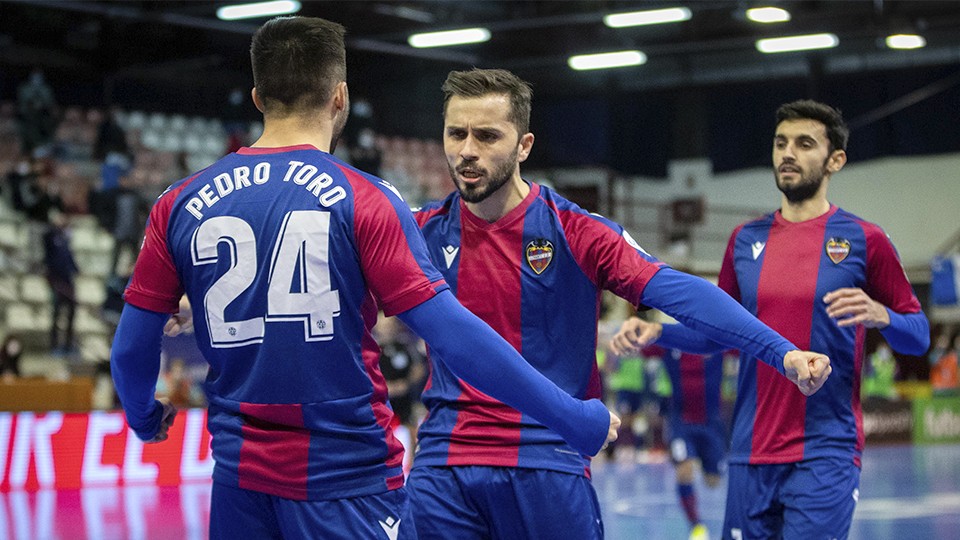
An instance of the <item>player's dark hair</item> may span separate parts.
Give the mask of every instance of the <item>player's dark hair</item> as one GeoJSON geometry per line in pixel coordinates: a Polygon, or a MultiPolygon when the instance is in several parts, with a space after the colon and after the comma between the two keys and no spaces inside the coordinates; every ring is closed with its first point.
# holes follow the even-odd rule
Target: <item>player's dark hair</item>
{"type": "Polygon", "coordinates": [[[776,119],[777,125],[786,120],[808,119],[818,121],[824,124],[831,146],[831,150],[846,150],[849,134],[849,130],[843,118],[840,110],[820,102],[809,100],[799,100],[782,105],[776,112],[776,119]]]}
{"type": "Polygon", "coordinates": [[[344,41],[345,29],[342,25],[319,18],[303,17],[279,17],[266,22],[254,35],[250,49],[251,61],[255,87],[265,109],[271,112],[289,113],[293,111],[320,107],[330,99],[337,83],[346,81],[346,57],[344,41]]]}
{"type": "Polygon", "coordinates": [[[444,97],[444,116],[449,100],[454,96],[469,98],[480,97],[491,94],[503,94],[509,96],[511,107],[509,118],[515,125],[520,135],[528,133],[531,110],[532,88],[530,84],[508,71],[500,69],[481,69],[475,68],[469,71],[451,71],[442,86],[444,97]]]}

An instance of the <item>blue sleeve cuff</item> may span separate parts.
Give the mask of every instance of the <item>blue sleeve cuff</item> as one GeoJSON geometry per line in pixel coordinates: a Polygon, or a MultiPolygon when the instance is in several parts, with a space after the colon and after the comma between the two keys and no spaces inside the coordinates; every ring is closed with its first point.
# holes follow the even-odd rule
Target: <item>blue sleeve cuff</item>
{"type": "Polygon", "coordinates": [[[160,368],[161,337],[164,325],[169,318],[169,314],[150,311],[128,304],[122,310],[120,320],[115,334],[111,352],[111,372],[117,393],[125,413],[129,425],[139,439],[146,441],[153,438],[159,430],[163,412],[161,404],[155,399],[155,390],[160,368]]]}
{"type": "Polygon", "coordinates": [[[881,334],[893,350],[903,354],[918,356],[924,355],[930,347],[930,335],[929,322],[923,312],[900,314],[886,307],[891,323],[886,327],[880,330],[881,334]]]}

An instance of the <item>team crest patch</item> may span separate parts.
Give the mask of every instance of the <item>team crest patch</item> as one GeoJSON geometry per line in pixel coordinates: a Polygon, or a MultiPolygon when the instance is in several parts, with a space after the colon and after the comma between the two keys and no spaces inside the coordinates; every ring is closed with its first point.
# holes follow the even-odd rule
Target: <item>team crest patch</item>
{"type": "Polygon", "coordinates": [[[554,247],[550,241],[542,238],[531,241],[527,245],[525,251],[526,260],[533,271],[539,275],[548,267],[552,260],[554,253],[554,247]]]}
{"type": "Polygon", "coordinates": [[[841,238],[830,238],[827,242],[825,248],[827,254],[834,264],[838,264],[846,258],[850,254],[851,244],[847,239],[841,238]]]}

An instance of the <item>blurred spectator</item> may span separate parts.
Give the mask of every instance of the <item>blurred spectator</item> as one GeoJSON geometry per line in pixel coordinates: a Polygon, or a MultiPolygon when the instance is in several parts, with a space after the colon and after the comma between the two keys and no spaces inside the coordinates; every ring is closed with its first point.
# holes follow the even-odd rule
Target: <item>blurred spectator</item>
{"type": "Polygon", "coordinates": [[[17,99],[21,130],[21,140],[25,154],[31,154],[33,150],[50,142],[54,133],[56,126],[55,110],[56,104],[52,90],[47,83],[41,70],[34,69],[28,80],[18,87],[17,99]]]}
{"type": "Polygon", "coordinates": [[[226,106],[221,112],[221,116],[228,140],[227,153],[234,152],[247,144],[248,135],[247,120],[254,107],[249,100],[249,92],[240,87],[233,89],[228,93],[226,106]]]}
{"type": "Polygon", "coordinates": [[[90,192],[90,206],[101,227],[108,230],[113,230],[116,226],[115,219],[118,213],[117,204],[117,192],[120,187],[121,179],[129,174],[132,168],[132,160],[125,133],[117,119],[119,109],[113,108],[99,127],[94,156],[101,161],[101,181],[99,190],[90,192]]]}
{"type": "Polygon", "coordinates": [[[864,397],[875,397],[892,400],[897,398],[895,386],[896,362],[891,349],[887,343],[881,342],[874,353],[869,356],[864,366],[864,372],[862,380],[862,393],[864,397]]]}
{"type": "Polygon", "coordinates": [[[354,100],[351,104],[351,119],[345,128],[342,141],[347,148],[347,160],[354,166],[375,175],[380,176],[381,172],[381,153],[375,143],[375,123],[373,107],[367,100],[361,97],[354,100]]]}
{"type": "Polygon", "coordinates": [[[425,373],[424,359],[417,346],[418,338],[411,334],[401,322],[394,317],[385,318],[381,317],[375,328],[378,343],[381,348],[380,365],[381,371],[386,381],[389,399],[394,412],[402,424],[410,430],[411,436],[415,434],[418,421],[414,413],[414,406],[418,402],[425,373]]]}
{"type": "Polygon", "coordinates": [[[424,353],[420,351],[421,340],[408,330],[406,326],[395,317],[383,317],[382,313],[374,329],[381,352],[379,362],[380,368],[386,383],[390,405],[395,415],[395,419],[400,425],[394,433],[406,449],[403,466],[405,473],[409,473],[417,441],[417,428],[422,417],[420,399],[426,372],[424,353]]]}
{"type": "Polygon", "coordinates": [[[0,382],[9,383],[22,376],[20,369],[20,360],[23,349],[22,343],[16,335],[10,334],[4,340],[0,349],[0,382]]]}
{"type": "Polygon", "coordinates": [[[43,237],[44,257],[47,278],[53,295],[53,304],[50,339],[50,346],[53,354],[71,354],[76,352],[74,341],[74,317],[77,305],[74,282],[78,269],[70,247],[66,217],[62,212],[55,210],[50,212],[50,224],[43,237]],[[60,318],[65,318],[63,334],[60,331],[60,318]]]}
{"type": "Polygon", "coordinates": [[[166,397],[177,409],[183,409],[195,407],[201,407],[205,405],[205,399],[199,387],[187,373],[185,360],[178,357],[170,360],[165,371],[158,380],[156,390],[156,398],[166,397]]]}
{"type": "Polygon", "coordinates": [[[94,158],[99,161],[108,161],[111,154],[118,154],[127,157],[128,162],[130,158],[130,150],[126,138],[126,134],[118,119],[120,112],[119,108],[115,107],[111,107],[108,113],[98,128],[97,137],[94,153],[94,158]]]}
{"type": "Polygon", "coordinates": [[[114,276],[119,275],[125,275],[130,273],[127,268],[118,269],[121,253],[126,249],[130,254],[130,267],[136,259],[143,233],[143,217],[147,211],[146,205],[138,191],[131,187],[129,179],[125,176],[121,179],[119,188],[115,190],[113,227],[114,247],[110,274],[114,276]]]}
{"type": "Polygon", "coordinates": [[[954,395],[960,391],[960,377],[958,377],[958,352],[960,352],[960,334],[954,337],[951,349],[950,330],[945,329],[936,339],[934,347],[930,353],[929,360],[931,365],[930,380],[934,395],[954,395]]]}
{"type": "Polygon", "coordinates": [[[8,173],[7,180],[12,192],[11,196],[13,208],[24,213],[32,221],[45,223],[51,210],[55,209],[62,210],[62,205],[58,197],[52,193],[51,186],[52,167],[48,160],[32,157],[22,159],[13,170],[8,173]]]}
{"type": "Polygon", "coordinates": [[[380,151],[375,145],[375,134],[371,128],[365,128],[358,132],[356,141],[349,146],[349,161],[353,166],[365,171],[371,171],[371,174],[378,175],[380,174],[381,163],[382,159],[380,151]]]}
{"type": "Polygon", "coordinates": [[[130,272],[113,275],[105,279],[105,288],[106,292],[104,302],[101,309],[101,315],[103,320],[115,329],[119,322],[119,318],[125,303],[123,299],[123,295],[130,278],[130,272]]]}
{"type": "Polygon", "coordinates": [[[101,186],[100,191],[101,195],[107,196],[119,187],[121,179],[131,171],[131,161],[128,155],[116,152],[112,152],[107,154],[101,167],[101,186]]]}

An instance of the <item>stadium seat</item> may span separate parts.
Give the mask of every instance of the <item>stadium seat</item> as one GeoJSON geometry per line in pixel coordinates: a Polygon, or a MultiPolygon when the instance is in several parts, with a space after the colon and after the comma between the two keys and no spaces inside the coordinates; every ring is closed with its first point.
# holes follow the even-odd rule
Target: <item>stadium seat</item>
{"type": "Polygon", "coordinates": [[[121,126],[128,130],[143,130],[147,124],[147,115],[142,111],[135,110],[130,112],[126,117],[126,125],[121,126]]]}
{"type": "Polygon", "coordinates": [[[0,276],[0,302],[7,303],[19,301],[20,295],[18,277],[14,275],[6,274],[0,276]]]}
{"type": "Polygon", "coordinates": [[[145,148],[152,150],[160,150],[163,146],[163,136],[162,131],[151,128],[144,128],[141,134],[140,141],[145,148]]]}
{"type": "Polygon", "coordinates": [[[150,114],[147,121],[147,127],[153,130],[161,131],[166,129],[168,124],[168,117],[164,113],[160,112],[155,112],[150,114]]]}
{"type": "Polygon", "coordinates": [[[169,119],[167,128],[172,132],[179,134],[186,132],[188,128],[188,121],[185,115],[172,115],[169,119]]]}
{"type": "Polygon", "coordinates": [[[89,334],[83,336],[79,339],[80,345],[79,347],[81,359],[88,362],[96,362],[110,359],[110,343],[105,335],[89,334]]]}
{"type": "Polygon", "coordinates": [[[4,248],[18,250],[23,248],[27,245],[26,230],[17,223],[12,221],[0,221],[0,248],[4,248]]]}
{"type": "Polygon", "coordinates": [[[29,305],[22,303],[14,303],[6,307],[6,326],[9,332],[14,333],[18,333],[36,330],[38,326],[34,311],[29,305]]]}
{"type": "Polygon", "coordinates": [[[108,330],[101,318],[97,316],[88,308],[81,306],[76,310],[75,325],[75,329],[77,333],[82,335],[91,334],[106,334],[108,330]]]}
{"type": "Polygon", "coordinates": [[[101,307],[106,297],[105,285],[101,279],[93,276],[85,276],[78,276],[75,281],[76,299],[79,304],[101,307]]]}
{"type": "Polygon", "coordinates": [[[28,274],[21,277],[20,290],[20,297],[22,301],[37,304],[48,304],[51,300],[51,291],[49,285],[44,277],[28,274]]]}

